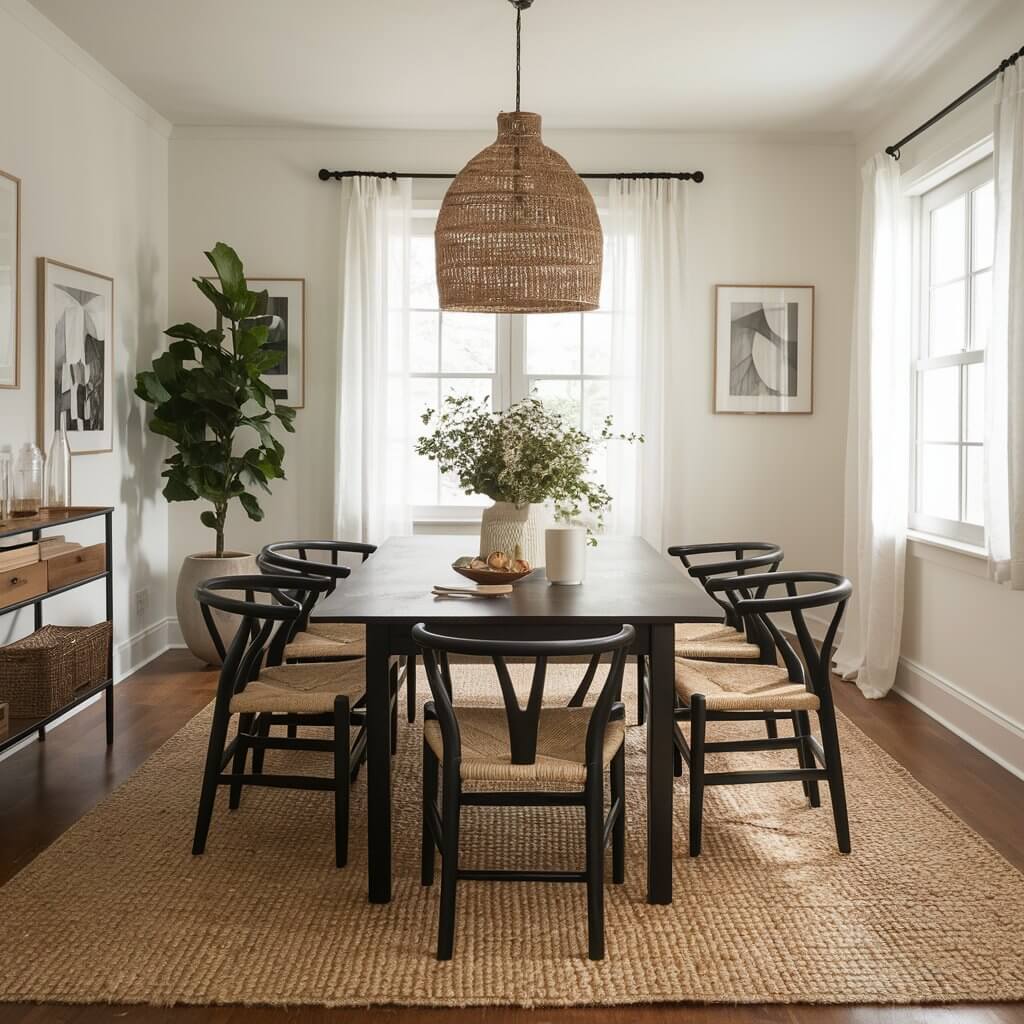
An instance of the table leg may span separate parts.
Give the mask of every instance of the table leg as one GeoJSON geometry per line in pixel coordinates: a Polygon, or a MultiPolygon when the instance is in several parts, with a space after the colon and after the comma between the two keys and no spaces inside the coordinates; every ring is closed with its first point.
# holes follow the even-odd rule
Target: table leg
{"type": "Polygon", "coordinates": [[[391,702],[387,627],[369,624],[367,628],[366,687],[368,846],[368,896],[371,903],[386,903],[391,901],[391,702]]]}
{"type": "Polygon", "coordinates": [[[672,624],[653,624],[651,629],[650,672],[650,701],[647,712],[648,903],[667,904],[672,902],[673,806],[674,631],[672,624]]]}

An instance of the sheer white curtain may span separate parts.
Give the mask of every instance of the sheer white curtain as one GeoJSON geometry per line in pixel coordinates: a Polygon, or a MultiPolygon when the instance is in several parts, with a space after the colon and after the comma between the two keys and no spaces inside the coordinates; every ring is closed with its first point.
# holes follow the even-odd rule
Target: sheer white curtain
{"type": "Polygon", "coordinates": [[[985,518],[991,575],[998,581],[1007,582],[1015,589],[1024,589],[1024,93],[1024,70],[1019,63],[1008,67],[998,78],[994,122],[995,207],[996,231],[993,282],[994,304],[992,334],[986,351],[985,518]]]}
{"type": "Polygon", "coordinates": [[[412,205],[410,180],[355,177],[342,183],[339,343],[338,426],[336,442],[335,535],[340,539],[379,543],[389,536],[411,533],[410,511],[405,489],[413,443],[408,412],[408,304],[410,236],[412,205]]]}
{"type": "Polygon", "coordinates": [[[684,333],[683,291],[686,184],[675,180],[612,180],[605,222],[605,264],[601,303],[612,310],[610,407],[616,431],[644,433],[646,442],[632,446],[610,441],[608,456],[608,488],[614,499],[608,522],[609,533],[641,535],[659,551],[665,547],[664,525],[667,513],[665,477],[667,452],[671,451],[669,396],[668,354],[684,333]]]}
{"type": "Polygon", "coordinates": [[[844,678],[853,679],[866,698],[882,697],[893,685],[899,654],[903,609],[904,570],[909,490],[910,299],[911,295],[910,202],[901,189],[897,163],[885,154],[877,154],[863,168],[858,262],[850,372],[850,398],[847,441],[844,549],[844,571],[855,587],[846,618],[843,638],[835,656],[836,669],[844,678]]]}

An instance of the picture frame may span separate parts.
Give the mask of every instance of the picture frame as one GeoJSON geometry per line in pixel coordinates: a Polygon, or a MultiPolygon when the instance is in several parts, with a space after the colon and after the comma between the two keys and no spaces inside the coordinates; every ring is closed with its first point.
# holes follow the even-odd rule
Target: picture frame
{"type": "Polygon", "coordinates": [[[21,352],[20,316],[21,272],[21,179],[0,169],[0,389],[16,389],[20,387],[21,352]]]}
{"type": "Polygon", "coordinates": [[[49,451],[51,438],[63,418],[72,455],[98,454],[113,451],[114,311],[114,278],[46,257],[37,260],[38,280],[38,441],[44,453],[49,451]]]}
{"type": "Polygon", "coordinates": [[[725,284],[715,286],[714,413],[779,414],[813,414],[814,285],[747,285],[725,284]]]}
{"type": "MultiPolygon", "coordinates": [[[[302,409],[305,405],[305,279],[297,277],[246,277],[250,291],[268,291],[268,308],[266,316],[253,318],[257,323],[265,323],[270,332],[267,347],[281,347],[285,354],[284,358],[274,369],[263,375],[263,380],[273,389],[276,400],[295,409],[302,409]]],[[[222,317],[217,316],[217,327],[222,330],[222,317]]]]}

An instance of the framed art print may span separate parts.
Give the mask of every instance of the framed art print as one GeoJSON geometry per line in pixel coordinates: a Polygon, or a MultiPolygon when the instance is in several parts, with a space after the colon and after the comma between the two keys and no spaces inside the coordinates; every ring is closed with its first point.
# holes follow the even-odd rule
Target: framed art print
{"type": "Polygon", "coordinates": [[[20,383],[20,180],[0,170],[0,388],[17,388],[20,383]]]}
{"type": "MultiPolygon", "coordinates": [[[[298,409],[304,407],[305,318],[304,305],[305,282],[303,278],[264,278],[246,277],[250,291],[258,292],[266,290],[268,294],[267,313],[263,316],[251,318],[251,323],[268,327],[266,349],[282,351],[282,358],[276,366],[262,375],[264,381],[273,391],[275,398],[283,404],[298,409]]],[[[218,315],[218,329],[223,326],[218,315]]]]}
{"type": "Polygon", "coordinates": [[[38,378],[39,382],[39,441],[44,452],[48,451],[53,434],[64,423],[72,454],[86,454],[112,451],[113,427],[113,349],[114,283],[111,277],[41,257],[38,262],[39,312],[38,378]]]}
{"type": "Polygon", "coordinates": [[[718,285],[716,290],[715,385],[715,413],[811,413],[813,409],[813,340],[814,286],[718,285]]]}

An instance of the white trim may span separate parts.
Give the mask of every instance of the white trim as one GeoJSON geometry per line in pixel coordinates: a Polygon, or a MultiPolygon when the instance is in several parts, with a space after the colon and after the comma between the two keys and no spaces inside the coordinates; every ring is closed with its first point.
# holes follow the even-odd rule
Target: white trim
{"type": "Polygon", "coordinates": [[[936,674],[909,658],[901,656],[897,672],[895,692],[995,762],[1018,777],[1024,779],[1024,726],[949,680],[936,674]]]}
{"type": "MultiPolygon", "coordinates": [[[[177,627],[176,619],[166,618],[144,628],[126,640],[116,645],[114,652],[114,682],[115,686],[169,649],[168,636],[170,623],[177,627]]],[[[47,733],[104,697],[101,692],[50,723],[46,728],[47,733]]],[[[38,742],[34,733],[19,743],[0,754],[0,762],[32,743],[38,742]]],[[[117,725],[115,713],[115,743],[117,725]]]]}
{"type": "Polygon", "coordinates": [[[994,151],[994,138],[991,133],[979,140],[972,134],[970,142],[963,139],[951,143],[917,164],[909,167],[901,173],[900,180],[907,195],[920,195],[941,185],[964,170],[992,155],[994,151]]]}
{"type": "Polygon", "coordinates": [[[907,530],[908,553],[913,557],[928,561],[981,578],[989,578],[987,552],[983,547],[954,540],[946,537],[914,530],[907,530]]]}
{"type": "Polygon", "coordinates": [[[79,71],[143,121],[155,132],[166,139],[170,137],[172,129],[171,122],[161,115],[31,4],[26,0],[0,0],[0,8],[79,71]]]}

